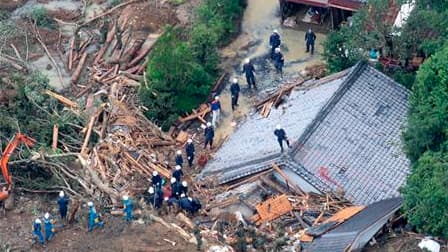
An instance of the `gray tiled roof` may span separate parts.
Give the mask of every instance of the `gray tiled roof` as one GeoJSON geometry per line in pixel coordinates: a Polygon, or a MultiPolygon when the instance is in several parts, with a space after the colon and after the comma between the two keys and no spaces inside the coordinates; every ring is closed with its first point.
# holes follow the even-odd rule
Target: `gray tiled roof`
{"type": "MultiPolygon", "coordinates": [[[[374,203],[368,206],[360,212],[332,230],[313,241],[304,251],[309,252],[319,252],[323,251],[342,252],[352,244],[361,232],[370,229],[377,229],[369,233],[373,235],[382,227],[387,220],[387,217],[391,215],[400,208],[402,202],[402,198],[391,198],[374,203]],[[380,225],[373,225],[377,223],[380,225]]],[[[365,237],[362,241],[360,240],[357,246],[362,247],[372,238],[370,237],[365,237]]]]}
{"type": "Polygon", "coordinates": [[[267,169],[274,162],[295,172],[321,191],[330,191],[343,188],[346,198],[356,204],[369,204],[384,199],[399,196],[398,189],[404,182],[409,172],[409,162],[402,151],[401,140],[401,131],[405,122],[408,106],[408,90],[373,68],[363,63],[359,63],[339,78],[307,91],[293,91],[283,108],[272,109],[269,118],[263,118],[258,114],[250,116],[223,145],[205,168],[202,175],[217,174],[222,184],[267,169]],[[291,140],[298,139],[289,155],[280,156],[278,145],[272,131],[278,123],[282,124],[291,140]]]}
{"type": "Polygon", "coordinates": [[[285,104],[276,109],[273,107],[268,118],[264,118],[258,113],[248,117],[229,138],[214,155],[213,159],[208,163],[204,170],[203,174],[217,173],[232,169],[236,169],[247,164],[269,157],[274,158],[280,154],[280,148],[273,133],[277,124],[281,124],[286,131],[290,139],[298,139],[302,134],[306,128],[313,120],[322,108],[339,88],[345,78],[343,77],[307,90],[293,91],[285,104]]]}
{"type": "Polygon", "coordinates": [[[357,204],[369,204],[379,200],[399,196],[398,189],[404,182],[409,172],[409,162],[402,151],[401,140],[401,130],[405,122],[408,105],[407,100],[409,91],[370,66],[359,64],[351,75],[325,108],[317,116],[313,123],[300,138],[298,142],[298,148],[293,154],[295,160],[334,190],[338,188],[344,188],[346,198],[357,204]]]}

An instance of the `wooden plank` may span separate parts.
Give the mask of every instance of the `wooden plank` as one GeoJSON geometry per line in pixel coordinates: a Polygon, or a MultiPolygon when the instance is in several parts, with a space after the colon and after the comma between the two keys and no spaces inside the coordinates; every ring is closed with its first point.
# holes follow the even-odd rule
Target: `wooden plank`
{"type": "Polygon", "coordinates": [[[54,152],[57,148],[58,136],[58,125],[56,124],[54,124],[53,130],[52,145],[52,149],[54,152]]]}
{"type": "Polygon", "coordinates": [[[361,211],[366,207],[364,206],[353,206],[351,207],[347,207],[336,213],[332,216],[326,219],[323,223],[327,223],[333,221],[337,221],[335,222],[341,223],[355,215],[361,211]]]}
{"type": "Polygon", "coordinates": [[[292,205],[291,204],[288,199],[287,195],[284,194],[279,196],[271,198],[261,203],[256,206],[257,211],[262,221],[271,221],[275,219],[292,211],[293,209],[292,205]]]}
{"type": "Polygon", "coordinates": [[[78,104],[63,96],[49,90],[45,90],[45,94],[46,94],[56,99],[65,105],[72,108],[78,108],[78,104]]]}
{"type": "Polygon", "coordinates": [[[280,176],[284,179],[286,183],[288,188],[291,187],[294,191],[302,196],[306,196],[308,194],[304,192],[294,184],[284,172],[277,164],[273,163],[272,166],[275,171],[279,173],[280,176]]]}

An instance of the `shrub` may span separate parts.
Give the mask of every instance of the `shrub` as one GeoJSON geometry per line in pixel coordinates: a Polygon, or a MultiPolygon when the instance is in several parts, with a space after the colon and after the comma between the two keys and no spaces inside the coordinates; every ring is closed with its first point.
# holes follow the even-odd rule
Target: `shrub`
{"type": "Polygon", "coordinates": [[[49,17],[47,9],[46,9],[43,7],[36,7],[32,9],[28,16],[32,21],[36,23],[36,25],[41,26],[48,28],[52,28],[54,27],[54,23],[52,19],[49,17]]]}

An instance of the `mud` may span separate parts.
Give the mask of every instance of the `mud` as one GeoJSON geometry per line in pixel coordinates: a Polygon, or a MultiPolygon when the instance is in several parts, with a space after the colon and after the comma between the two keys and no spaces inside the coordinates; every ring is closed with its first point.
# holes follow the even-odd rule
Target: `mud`
{"type": "Polygon", "coordinates": [[[221,53],[224,59],[223,66],[225,70],[231,73],[230,79],[237,77],[242,90],[240,96],[241,103],[238,109],[236,119],[235,113],[231,113],[230,104],[229,83],[221,95],[221,101],[223,109],[222,122],[216,129],[216,133],[218,141],[222,141],[226,139],[228,135],[232,133],[235,127],[230,124],[237,119],[244,118],[251,110],[251,102],[254,98],[268,90],[276,88],[289,81],[301,76],[300,73],[306,66],[321,62],[320,55],[323,49],[321,43],[325,38],[325,34],[316,32],[315,54],[306,53],[305,34],[308,27],[306,24],[299,25],[299,29],[292,29],[287,27],[283,27],[280,22],[280,14],[278,0],[264,0],[262,5],[259,0],[248,0],[248,4],[243,17],[241,29],[241,34],[228,46],[221,51],[221,53]],[[270,49],[269,46],[269,37],[274,29],[278,29],[282,42],[281,48],[285,59],[285,65],[283,69],[283,78],[276,73],[273,65],[269,58],[270,49]],[[244,75],[242,73],[242,63],[245,58],[250,58],[256,70],[257,91],[248,89],[244,75]]]}

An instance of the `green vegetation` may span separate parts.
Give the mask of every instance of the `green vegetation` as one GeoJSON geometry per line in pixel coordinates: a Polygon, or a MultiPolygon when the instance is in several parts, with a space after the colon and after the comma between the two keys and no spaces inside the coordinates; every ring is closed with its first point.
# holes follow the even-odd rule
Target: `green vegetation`
{"type": "Polygon", "coordinates": [[[43,7],[36,7],[32,9],[28,15],[28,18],[32,20],[32,21],[36,23],[36,25],[52,29],[53,27],[54,29],[54,22],[50,17],[48,14],[48,10],[43,7]]]}
{"type": "Polygon", "coordinates": [[[218,66],[219,60],[218,47],[227,44],[236,32],[245,2],[230,0],[206,0],[197,8],[197,17],[193,25],[188,29],[166,27],[165,32],[159,40],[149,56],[150,60],[146,71],[148,85],[141,88],[139,92],[141,101],[149,110],[145,112],[146,116],[160,125],[165,129],[169,128],[179,115],[190,111],[206,99],[214,82],[218,78],[219,70],[218,66]]]}
{"type": "Polygon", "coordinates": [[[410,223],[414,225],[418,231],[448,238],[448,209],[444,206],[448,205],[448,72],[448,21],[446,17],[448,13],[448,1],[416,0],[416,6],[404,26],[399,29],[384,25],[381,17],[389,7],[381,0],[372,0],[368,2],[373,7],[374,13],[369,13],[365,9],[354,15],[352,27],[343,27],[338,31],[332,32],[324,43],[324,56],[331,72],[336,72],[351,66],[361,59],[367,59],[369,48],[383,49],[382,54],[397,60],[401,62],[404,68],[393,69],[383,68],[381,70],[396,80],[412,90],[407,128],[403,136],[407,155],[411,161],[411,173],[402,192],[405,200],[404,209],[410,223]],[[423,57],[427,60],[422,64],[417,72],[405,64],[415,56],[423,57]],[[391,36],[393,32],[401,34],[391,36]]]}

